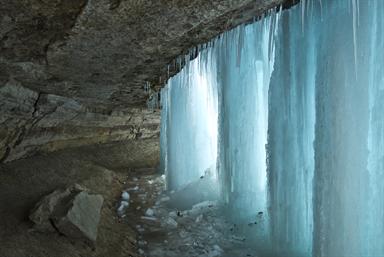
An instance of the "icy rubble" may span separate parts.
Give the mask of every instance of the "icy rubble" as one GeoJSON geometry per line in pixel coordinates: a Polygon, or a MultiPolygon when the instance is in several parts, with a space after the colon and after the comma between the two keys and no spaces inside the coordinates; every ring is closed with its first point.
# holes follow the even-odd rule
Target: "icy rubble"
{"type": "Polygon", "coordinates": [[[231,230],[233,224],[225,220],[222,207],[215,201],[205,201],[195,205],[190,209],[182,211],[172,209],[163,202],[159,205],[152,207],[156,210],[157,218],[161,220],[160,230],[149,228],[150,230],[163,231],[166,236],[159,242],[152,242],[148,236],[147,242],[146,255],[154,257],[161,257],[165,256],[174,257],[192,256],[203,257],[212,257],[225,256],[229,257],[238,256],[256,256],[256,250],[248,245],[244,236],[235,236],[235,231],[231,230]],[[232,255],[235,253],[241,255],[232,255]]]}
{"type": "MultiPolygon", "coordinates": [[[[237,225],[225,220],[222,206],[216,201],[205,201],[196,203],[183,211],[171,206],[172,195],[179,195],[184,194],[188,195],[188,192],[182,190],[173,192],[172,194],[168,191],[162,191],[164,187],[164,178],[157,177],[152,179],[153,184],[149,185],[144,179],[132,183],[141,183],[145,186],[139,190],[131,193],[130,198],[139,202],[131,202],[133,206],[143,206],[142,215],[138,223],[135,227],[139,234],[137,243],[138,247],[137,251],[141,256],[162,257],[188,257],[192,256],[201,257],[213,257],[256,256],[256,250],[249,246],[247,240],[243,235],[235,236],[238,231],[234,229],[237,225]],[[146,198],[138,197],[145,192],[146,198]]],[[[251,229],[258,229],[256,226],[251,229]]]]}
{"type": "Polygon", "coordinates": [[[123,191],[121,195],[121,198],[117,209],[117,213],[119,217],[124,217],[126,211],[129,206],[130,195],[129,194],[127,191],[123,191]]]}
{"type": "Polygon", "coordinates": [[[182,187],[175,193],[169,195],[168,205],[171,207],[179,209],[179,210],[183,210],[191,208],[195,205],[204,201],[215,201],[219,199],[219,190],[217,182],[212,176],[207,175],[203,176],[197,178],[192,182],[182,187]]]}

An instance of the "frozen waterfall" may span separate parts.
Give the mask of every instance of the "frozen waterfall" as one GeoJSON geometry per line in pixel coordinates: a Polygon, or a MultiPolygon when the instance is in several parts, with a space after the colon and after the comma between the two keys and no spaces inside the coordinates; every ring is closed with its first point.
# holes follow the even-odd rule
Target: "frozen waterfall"
{"type": "Polygon", "coordinates": [[[263,245],[272,256],[312,257],[375,257],[384,256],[384,112],[384,0],[305,0],[288,10],[273,10],[259,20],[224,33],[201,49],[195,59],[186,56],[184,69],[169,80],[161,95],[162,111],[161,138],[161,168],[166,171],[169,189],[176,189],[199,178],[209,169],[217,180],[222,201],[231,220],[239,224],[258,223],[251,232],[254,246],[263,245]]]}
{"type": "Polygon", "coordinates": [[[268,161],[269,209],[272,245],[279,245],[274,249],[279,256],[309,256],[312,250],[312,240],[313,222],[312,205],[314,165],[314,156],[313,145],[315,129],[315,101],[316,51],[316,19],[309,17],[302,18],[301,13],[307,3],[303,1],[301,5],[283,13],[277,32],[275,63],[270,85],[269,97],[268,148],[268,161]]]}
{"type": "Polygon", "coordinates": [[[384,145],[383,139],[384,105],[384,2],[380,0],[360,1],[352,0],[352,9],[348,9],[348,1],[325,1],[323,14],[324,20],[317,30],[319,37],[316,82],[316,119],[314,195],[314,256],[333,256],[384,256],[384,244],[382,240],[384,233],[383,191],[384,187],[383,181],[384,145]]]}
{"type": "Polygon", "coordinates": [[[185,56],[186,60],[186,65],[178,75],[171,78],[161,94],[162,113],[161,136],[161,167],[164,168],[167,176],[167,187],[171,190],[176,190],[198,179],[208,173],[216,177],[217,139],[217,96],[216,75],[213,65],[206,65],[214,57],[207,49],[200,53],[199,57],[189,62],[189,56],[185,56]]]}
{"type": "Polygon", "coordinates": [[[251,26],[241,26],[223,35],[222,39],[217,42],[218,54],[218,76],[220,109],[219,114],[219,143],[220,147],[218,165],[219,180],[221,184],[223,198],[228,208],[229,214],[236,219],[253,220],[260,211],[266,214],[266,204],[267,196],[266,183],[267,179],[266,170],[266,154],[265,147],[267,143],[268,115],[268,92],[270,76],[272,71],[274,50],[269,43],[271,38],[270,32],[279,17],[276,13],[251,26]]]}

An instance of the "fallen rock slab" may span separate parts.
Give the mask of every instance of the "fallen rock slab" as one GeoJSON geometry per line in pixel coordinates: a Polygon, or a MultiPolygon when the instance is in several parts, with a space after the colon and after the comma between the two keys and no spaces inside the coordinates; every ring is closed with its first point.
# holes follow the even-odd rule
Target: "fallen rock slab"
{"type": "Polygon", "coordinates": [[[32,210],[29,219],[34,223],[34,227],[33,227],[35,231],[44,232],[55,232],[56,230],[52,224],[51,217],[56,207],[62,205],[63,200],[71,195],[77,194],[86,189],[76,184],[72,186],[64,189],[59,189],[44,197],[38,202],[32,210]]]}
{"type": "Polygon", "coordinates": [[[78,185],[73,186],[62,190],[57,190],[45,197],[36,205],[29,218],[34,222],[34,229],[41,232],[58,232],[72,239],[84,241],[92,245],[96,243],[98,226],[100,219],[100,214],[102,205],[104,200],[102,196],[91,194],[84,188],[78,185]]]}

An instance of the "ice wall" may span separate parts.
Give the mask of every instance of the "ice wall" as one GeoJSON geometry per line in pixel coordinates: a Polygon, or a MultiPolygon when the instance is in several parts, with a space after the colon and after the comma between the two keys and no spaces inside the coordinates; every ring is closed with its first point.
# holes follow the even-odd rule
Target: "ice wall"
{"type": "Polygon", "coordinates": [[[308,15],[308,11],[301,15],[303,9],[307,3],[303,0],[301,4],[283,13],[278,29],[276,43],[275,67],[273,72],[269,89],[268,158],[268,175],[269,209],[272,243],[275,247],[275,254],[279,256],[310,256],[312,249],[313,216],[312,211],[312,183],[314,171],[314,154],[313,147],[315,124],[315,85],[316,73],[317,27],[316,16],[308,15]]]}
{"type": "Polygon", "coordinates": [[[192,61],[187,60],[185,68],[169,81],[164,98],[162,133],[162,156],[170,188],[176,188],[197,178],[210,166],[215,171],[216,155],[221,195],[230,215],[238,224],[257,220],[256,239],[273,250],[272,256],[293,257],[378,257],[384,255],[384,118],[384,0],[303,0],[300,4],[281,13],[271,13],[259,21],[227,32],[216,39],[192,61]],[[263,217],[260,225],[260,212],[263,217]]]}
{"type": "Polygon", "coordinates": [[[216,175],[217,139],[217,99],[216,74],[212,65],[206,65],[214,56],[206,49],[195,59],[189,62],[189,56],[186,56],[185,66],[180,73],[170,79],[162,92],[162,96],[163,114],[161,123],[161,136],[162,140],[161,149],[163,166],[167,175],[167,186],[169,190],[176,190],[198,179],[208,171],[216,175]]]}
{"type": "Polygon", "coordinates": [[[384,1],[363,1],[307,1],[283,13],[276,43],[275,67],[271,78],[270,93],[268,152],[269,196],[271,238],[273,245],[278,245],[278,256],[313,256],[336,257],[384,256],[384,244],[381,239],[384,235],[384,210],[382,200],[384,196],[384,187],[381,182],[384,174],[384,119],[383,112],[384,68],[383,64],[384,58],[383,46],[384,38],[384,1]]]}
{"type": "Polygon", "coordinates": [[[383,207],[383,177],[384,147],[383,143],[384,73],[383,51],[384,33],[384,2],[380,0],[368,1],[325,1],[323,11],[323,22],[318,31],[320,48],[318,50],[316,90],[316,107],[317,113],[316,124],[315,157],[316,166],[314,181],[315,185],[314,194],[314,256],[343,256],[348,257],[371,256],[384,256],[383,241],[384,232],[383,207]]]}

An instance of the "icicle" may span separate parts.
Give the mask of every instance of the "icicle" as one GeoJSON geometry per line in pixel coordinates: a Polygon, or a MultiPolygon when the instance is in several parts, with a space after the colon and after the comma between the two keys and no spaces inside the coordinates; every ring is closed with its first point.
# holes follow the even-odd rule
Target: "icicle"
{"type": "Polygon", "coordinates": [[[271,60],[273,51],[274,43],[275,32],[275,28],[277,24],[276,24],[278,16],[278,15],[275,14],[274,16],[272,13],[271,18],[269,21],[269,30],[268,47],[268,59],[271,60]]]}
{"type": "Polygon", "coordinates": [[[360,23],[360,2],[359,1],[361,0],[356,0],[357,14],[357,24],[359,27],[360,23]]]}
{"type": "Polygon", "coordinates": [[[168,63],[167,68],[167,78],[171,77],[170,76],[170,66],[168,63]]]}
{"type": "Polygon", "coordinates": [[[357,18],[358,12],[358,7],[356,6],[357,2],[356,1],[358,0],[351,0],[352,2],[352,18],[353,34],[353,38],[354,56],[355,74],[357,81],[358,75],[358,71],[357,54],[357,22],[358,16],[357,18]]]}
{"type": "Polygon", "coordinates": [[[238,34],[237,51],[236,66],[239,67],[240,67],[242,52],[243,47],[244,43],[244,27],[242,24],[238,29],[238,34]]]}
{"type": "Polygon", "coordinates": [[[153,91],[151,92],[150,93],[149,98],[147,100],[147,108],[151,111],[153,111],[159,107],[158,100],[158,93],[153,91]]]}
{"type": "Polygon", "coordinates": [[[147,93],[150,91],[151,85],[149,81],[146,81],[144,85],[144,92],[147,93]]]}
{"type": "Polygon", "coordinates": [[[310,7],[310,17],[308,18],[312,19],[314,10],[314,0],[309,0],[310,2],[309,1],[310,7]]]}
{"type": "Polygon", "coordinates": [[[301,0],[301,17],[302,33],[304,34],[305,19],[306,11],[306,0],[301,0]]]}

